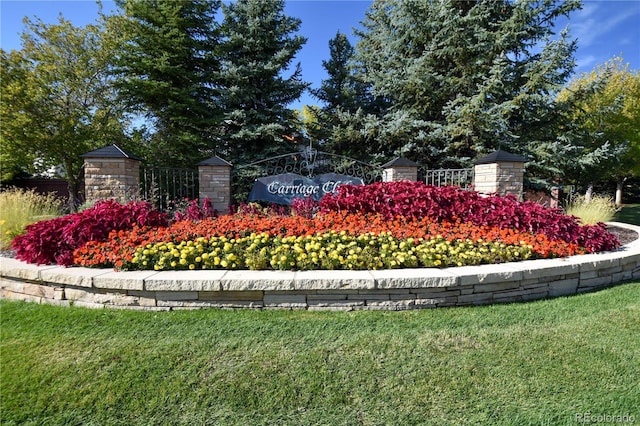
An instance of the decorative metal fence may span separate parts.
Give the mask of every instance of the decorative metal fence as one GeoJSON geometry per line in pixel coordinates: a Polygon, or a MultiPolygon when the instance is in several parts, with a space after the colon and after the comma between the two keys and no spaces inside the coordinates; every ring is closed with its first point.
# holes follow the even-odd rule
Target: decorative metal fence
{"type": "Polygon", "coordinates": [[[438,186],[458,186],[464,189],[469,189],[473,186],[474,171],[473,167],[466,169],[445,169],[429,170],[425,171],[425,183],[428,184],[438,186]]]}
{"type": "Polygon", "coordinates": [[[321,151],[311,148],[305,148],[301,151],[272,157],[233,168],[233,195],[237,203],[246,199],[255,180],[260,177],[288,173],[293,173],[312,178],[325,173],[333,173],[342,174],[362,179],[366,184],[382,180],[382,167],[367,163],[348,157],[321,151]]]}
{"type": "Polygon", "coordinates": [[[276,156],[237,167],[241,170],[254,170],[260,173],[260,175],[271,175],[285,173],[294,173],[309,177],[313,177],[320,174],[327,173],[337,173],[362,178],[365,183],[369,183],[380,180],[382,176],[382,171],[381,167],[367,163],[348,157],[321,151],[311,148],[306,148],[298,152],[276,156]]]}
{"type": "Polygon", "coordinates": [[[144,199],[153,203],[159,210],[164,211],[171,207],[172,203],[176,203],[188,199],[190,200],[198,198],[199,190],[198,171],[194,169],[154,167],[141,167],[140,172],[141,195],[144,199]]]}

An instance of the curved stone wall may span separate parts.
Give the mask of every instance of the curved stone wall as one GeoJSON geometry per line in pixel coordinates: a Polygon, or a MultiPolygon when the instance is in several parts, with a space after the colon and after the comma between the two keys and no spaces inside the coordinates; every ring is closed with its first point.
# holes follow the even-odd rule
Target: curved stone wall
{"type": "MultiPolygon", "coordinates": [[[[65,305],[73,305],[98,308],[108,307],[153,310],[189,309],[212,307],[225,308],[260,308],[344,310],[377,309],[398,310],[525,301],[587,292],[625,281],[640,279],[640,238],[616,251],[557,259],[534,260],[501,264],[437,269],[408,269],[369,271],[147,271],[117,272],[109,269],[67,268],[56,266],[38,266],[7,258],[0,258],[0,289],[2,298],[65,305]]],[[[640,234],[640,227],[621,223],[613,225],[632,229],[640,234]]]]}

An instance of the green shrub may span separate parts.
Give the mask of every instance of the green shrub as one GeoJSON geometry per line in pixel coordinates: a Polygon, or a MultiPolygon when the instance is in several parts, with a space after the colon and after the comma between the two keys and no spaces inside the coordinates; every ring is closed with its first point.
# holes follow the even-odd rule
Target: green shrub
{"type": "Polygon", "coordinates": [[[48,219],[61,215],[64,204],[64,200],[54,196],[53,194],[42,195],[37,193],[33,190],[28,190],[13,188],[0,193],[0,249],[5,249],[9,247],[11,242],[15,236],[23,234],[27,225],[41,220],[48,219]]]}
{"type": "Polygon", "coordinates": [[[583,225],[593,225],[599,222],[607,222],[612,220],[617,210],[614,199],[611,197],[603,195],[592,195],[590,202],[582,194],[574,197],[572,201],[566,206],[566,213],[578,217],[583,225]]]}

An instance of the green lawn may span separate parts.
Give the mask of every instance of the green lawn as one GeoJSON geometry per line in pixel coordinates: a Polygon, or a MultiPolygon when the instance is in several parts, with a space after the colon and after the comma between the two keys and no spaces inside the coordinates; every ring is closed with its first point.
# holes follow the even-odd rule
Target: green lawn
{"type": "Polygon", "coordinates": [[[640,225],[640,204],[630,204],[624,206],[620,211],[615,214],[614,220],[617,221],[636,225],[640,225]]]}
{"type": "Polygon", "coordinates": [[[227,311],[223,310],[180,311],[159,313],[58,307],[5,301],[0,302],[1,425],[135,425],[184,424],[259,425],[447,425],[476,424],[505,425],[575,425],[579,415],[632,415],[640,422],[640,281],[588,294],[524,304],[398,312],[227,311]]]}

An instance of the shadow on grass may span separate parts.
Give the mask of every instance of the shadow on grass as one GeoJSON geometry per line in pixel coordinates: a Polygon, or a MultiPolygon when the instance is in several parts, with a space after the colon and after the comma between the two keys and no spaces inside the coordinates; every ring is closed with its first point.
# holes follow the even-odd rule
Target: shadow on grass
{"type": "Polygon", "coordinates": [[[629,205],[624,205],[622,209],[615,214],[614,220],[620,222],[627,223],[640,226],[640,204],[627,204],[629,205]]]}

